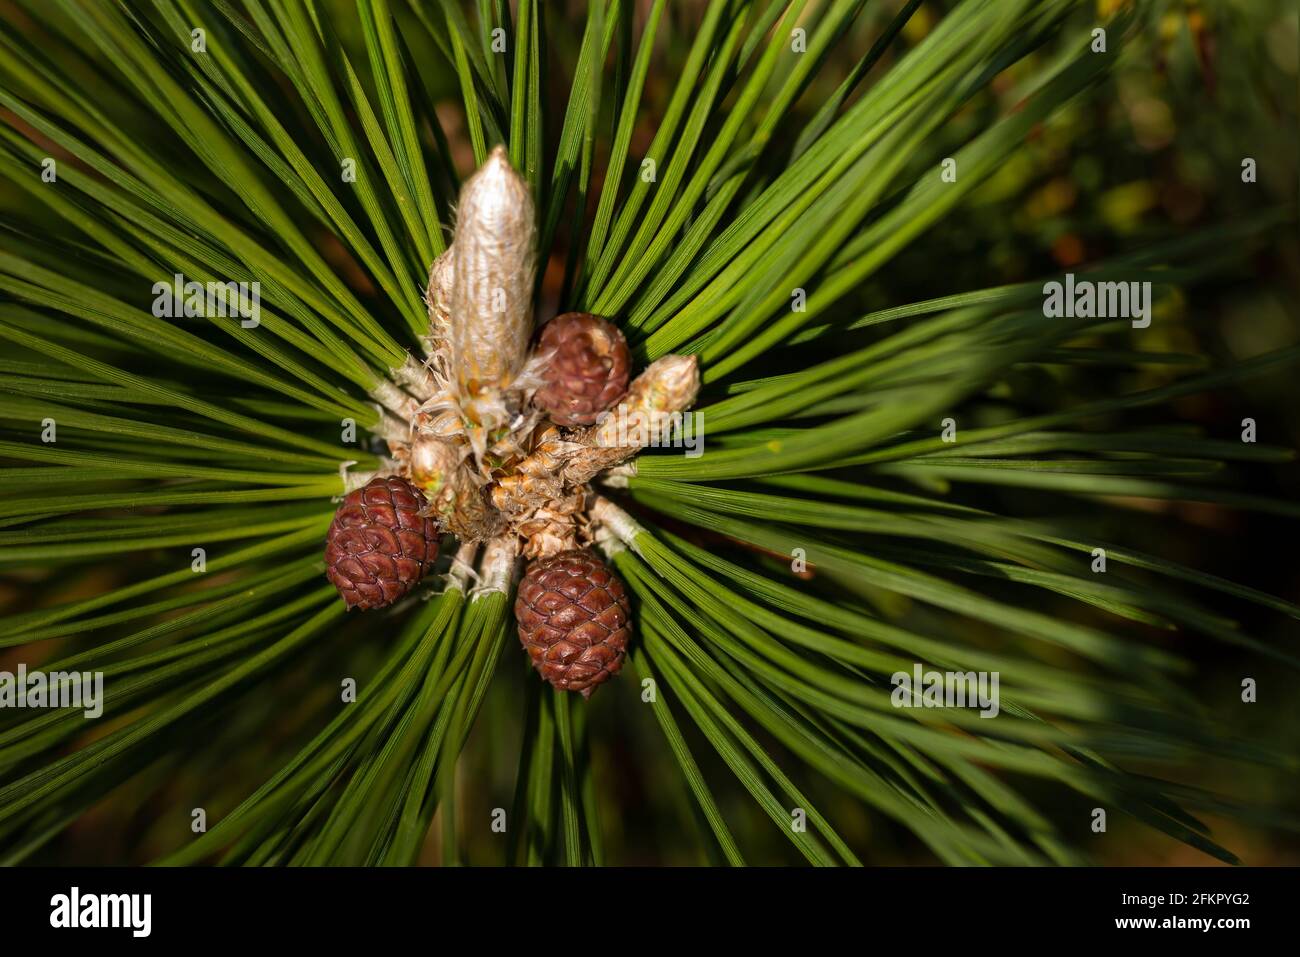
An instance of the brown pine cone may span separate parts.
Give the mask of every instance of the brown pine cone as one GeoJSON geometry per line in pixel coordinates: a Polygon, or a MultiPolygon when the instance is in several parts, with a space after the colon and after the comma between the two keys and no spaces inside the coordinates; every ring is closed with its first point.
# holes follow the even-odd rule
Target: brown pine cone
{"type": "Polygon", "coordinates": [[[540,355],[551,351],[552,357],[542,373],[546,383],[534,394],[533,404],[555,423],[567,427],[593,425],[600,414],[621,400],[628,388],[630,356],[626,341],[617,327],[605,319],[588,313],[567,313],[555,317],[543,327],[537,349],[540,355]]]}
{"type": "Polygon", "coordinates": [[[584,698],[621,668],[632,629],[629,601],[624,585],[611,569],[591,552],[577,548],[531,562],[517,590],[515,609],[520,640],[540,675],[557,689],[583,692],[584,698]]]}
{"type": "Polygon", "coordinates": [[[349,609],[355,607],[365,610],[387,606],[409,593],[434,565],[439,550],[439,528],[435,521],[420,514],[428,505],[421,491],[403,477],[376,477],[344,497],[329,528],[325,553],[326,575],[339,591],[349,609]]]}

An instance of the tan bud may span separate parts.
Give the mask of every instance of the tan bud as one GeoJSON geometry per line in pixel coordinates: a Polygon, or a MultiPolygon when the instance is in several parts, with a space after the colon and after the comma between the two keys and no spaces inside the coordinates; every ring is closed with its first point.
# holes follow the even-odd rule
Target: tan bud
{"type": "Polygon", "coordinates": [[[533,290],[537,264],[535,207],[526,181],[511,167],[505,150],[498,146],[461,190],[453,248],[450,320],[452,358],[463,398],[508,386],[524,365],[532,332],[533,290]]]}
{"type": "Polygon", "coordinates": [[[450,323],[455,247],[454,242],[432,264],[425,296],[429,320],[429,345],[431,355],[450,348],[450,323]]]}
{"type": "Polygon", "coordinates": [[[410,480],[426,494],[429,504],[427,511],[463,542],[478,542],[497,534],[502,525],[502,518],[490,504],[485,488],[475,481],[466,464],[468,446],[462,437],[437,435],[426,425],[425,430],[417,431],[411,442],[406,468],[410,480]]]}
{"type": "Polygon", "coordinates": [[[580,434],[577,440],[583,444],[608,448],[620,448],[627,437],[620,435],[620,430],[630,423],[635,426],[640,420],[686,411],[695,402],[700,386],[697,357],[671,354],[661,357],[649,366],[634,380],[622,402],[603,417],[600,423],[580,434]]]}
{"type": "Polygon", "coordinates": [[[452,474],[460,465],[463,456],[455,442],[437,435],[419,432],[412,437],[408,463],[408,473],[411,481],[424,492],[431,500],[435,500],[452,474]]]}

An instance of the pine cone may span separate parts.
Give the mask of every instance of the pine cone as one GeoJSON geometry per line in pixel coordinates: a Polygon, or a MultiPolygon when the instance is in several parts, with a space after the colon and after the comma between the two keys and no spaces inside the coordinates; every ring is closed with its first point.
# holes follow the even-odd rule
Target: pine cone
{"type": "Polygon", "coordinates": [[[546,383],[534,394],[533,404],[548,415],[554,423],[564,426],[585,426],[595,423],[599,415],[622,399],[628,388],[630,356],[626,341],[618,328],[605,319],[588,313],[567,313],[555,317],[543,327],[537,350],[539,354],[554,353],[542,373],[546,383]]]}
{"type": "Polygon", "coordinates": [[[531,562],[519,586],[515,606],[520,640],[540,675],[557,689],[583,692],[584,698],[621,668],[632,629],[629,603],[624,585],[603,562],[588,550],[575,549],[531,562]]]}
{"type": "Polygon", "coordinates": [[[365,610],[387,606],[409,593],[433,566],[439,550],[439,528],[434,520],[420,515],[428,505],[422,492],[403,477],[378,477],[345,496],[329,528],[325,553],[326,575],[339,591],[349,608],[356,607],[365,610]]]}

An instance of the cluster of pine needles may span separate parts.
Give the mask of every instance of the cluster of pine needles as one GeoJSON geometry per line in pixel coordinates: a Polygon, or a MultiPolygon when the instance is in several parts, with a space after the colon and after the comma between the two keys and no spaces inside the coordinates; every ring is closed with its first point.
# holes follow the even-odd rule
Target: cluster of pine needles
{"type": "MultiPolygon", "coordinates": [[[[1110,54],[1091,53],[1084,29],[1096,5],[1065,0],[964,0],[946,5],[922,38],[902,38],[921,0],[881,13],[863,0],[729,0],[691,5],[688,30],[667,1],[591,0],[573,22],[541,0],[305,2],[301,0],[10,0],[0,21],[0,175],[18,196],[0,232],[0,567],[16,588],[0,629],[0,665],[104,673],[104,717],[88,723],[77,709],[0,711],[0,862],[49,861],[82,820],[131,829],[126,859],[243,864],[407,864],[431,859],[478,863],[611,863],[609,835],[686,829],[698,861],[873,863],[873,834],[911,834],[921,856],[951,864],[1085,862],[1093,808],[1132,819],[1225,861],[1207,815],[1282,825],[1271,810],[1179,781],[1205,760],[1286,763],[1275,746],[1227,737],[1211,703],[1187,695],[1188,659],[1156,635],[1178,630],[1244,647],[1265,673],[1297,663],[1290,651],[1261,643],[1209,607],[1222,594],[1296,619],[1297,606],[1060,520],[990,510],[969,491],[1000,486],[1053,496],[1066,515],[1081,498],[1193,500],[1295,516],[1300,507],[1237,493],[1213,476],[1225,461],[1280,462],[1284,451],[1179,429],[1124,428],[1125,416],[1284,366],[1296,349],[1216,370],[1147,350],[1125,320],[1043,319],[1041,278],[859,313],[846,308],[855,291],[925,237],[1066,105],[1093,94],[1142,19],[1108,21],[1110,54]],[[507,597],[449,576],[388,612],[351,618],[322,574],[322,542],[348,469],[379,468],[373,387],[419,348],[429,264],[445,249],[459,180],[501,142],[537,197],[546,302],[613,318],[642,364],[674,351],[700,357],[705,450],[699,458],[652,450],[608,494],[642,526],[614,563],[632,591],[636,626],[627,669],[588,704],[526,680],[507,597]],[[1104,355],[1111,364],[1160,367],[1163,385],[982,420],[970,410],[1028,362],[1073,367],[1104,355]],[[1001,714],[892,706],[890,675],[924,668],[1000,673],[1001,714]],[[195,282],[260,282],[261,319],[155,317],[152,286],[178,273],[195,282]],[[1012,77],[1016,106],[951,143],[947,125],[998,77],[1012,77]],[[661,768],[630,794],[617,762],[661,768]],[[1107,550],[1107,574],[1089,568],[1097,547],[1107,550]],[[946,416],[959,424],[957,443],[939,434],[946,416]],[[956,181],[937,175],[943,158],[956,159],[956,181]]],[[[1197,258],[1267,236],[1277,217],[1244,221],[1079,268],[1086,278],[1194,283],[1197,258]]]]}

